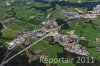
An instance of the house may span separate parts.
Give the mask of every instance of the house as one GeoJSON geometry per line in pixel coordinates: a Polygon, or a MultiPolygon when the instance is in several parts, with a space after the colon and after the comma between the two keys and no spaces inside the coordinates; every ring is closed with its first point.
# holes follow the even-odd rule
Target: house
{"type": "Polygon", "coordinates": [[[96,38],[96,42],[100,42],[100,38],[96,38]]]}

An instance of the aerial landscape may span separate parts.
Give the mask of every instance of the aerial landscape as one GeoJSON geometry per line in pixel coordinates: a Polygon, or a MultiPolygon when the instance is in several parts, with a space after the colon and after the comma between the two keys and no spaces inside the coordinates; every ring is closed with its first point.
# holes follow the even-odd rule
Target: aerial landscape
{"type": "Polygon", "coordinates": [[[100,0],[0,0],[0,66],[100,66],[100,0]]]}

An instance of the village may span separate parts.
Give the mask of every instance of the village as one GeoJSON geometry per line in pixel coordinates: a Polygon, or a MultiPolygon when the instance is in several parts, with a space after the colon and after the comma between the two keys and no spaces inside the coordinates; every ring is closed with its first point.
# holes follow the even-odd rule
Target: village
{"type": "Polygon", "coordinates": [[[100,60],[100,1],[98,0],[0,0],[0,66],[99,66],[100,60]],[[70,59],[74,58],[73,62],[69,63],[58,62],[54,62],[50,63],[40,62],[41,58],[41,56],[46,56],[49,58],[55,59],[55,61],[59,60],[61,57],[65,61],[66,58],[70,59]],[[76,60],[80,60],[79,62],[76,60]]]}
{"type": "MultiPolygon", "coordinates": [[[[42,23],[43,27],[39,28],[41,29],[32,30],[34,31],[24,32],[20,33],[19,36],[16,37],[12,42],[8,43],[9,45],[8,50],[10,50],[14,48],[18,45],[22,44],[26,41],[27,41],[28,38],[34,38],[32,39],[37,40],[45,36],[46,34],[50,33],[49,37],[50,36],[53,36],[54,40],[54,42],[58,42],[60,45],[64,47],[64,50],[69,51],[69,52],[77,54],[82,55],[88,56],[89,54],[86,47],[79,44],[78,45],[78,40],[76,41],[74,41],[70,38],[78,39],[82,40],[86,40],[86,38],[84,37],[79,37],[79,36],[74,34],[75,31],[73,29],[71,32],[67,32],[66,31],[67,35],[59,34],[59,30],[61,29],[59,29],[53,32],[51,31],[55,29],[53,28],[57,28],[59,26],[55,20],[48,19],[43,22],[42,23]],[[73,42],[70,42],[71,41],[73,42]]],[[[99,12],[100,14],[100,8],[99,10],[100,5],[98,5],[92,9],[94,10],[92,11],[88,11],[88,13],[86,14],[80,14],[77,12],[68,12],[64,10],[61,11],[61,14],[64,18],[67,17],[70,19],[73,19],[78,18],[78,19],[82,17],[83,18],[94,18],[98,16],[99,14],[100,16],[99,12]],[[90,16],[93,15],[95,16],[90,16]]],[[[95,41],[100,42],[100,39],[98,38],[95,39],[97,40],[95,41]]],[[[99,51],[100,48],[98,47],[95,48],[99,51]]]]}
{"type": "MultiPolygon", "coordinates": [[[[87,50],[86,47],[84,47],[80,45],[75,42],[70,43],[68,42],[72,39],[67,38],[69,37],[67,36],[75,38],[79,38],[79,36],[73,34],[66,36],[68,35],[59,34],[59,32],[58,34],[59,30],[52,32],[50,31],[54,29],[52,28],[55,28],[59,25],[53,20],[48,20],[42,23],[43,25],[44,26],[40,29],[35,30],[30,32],[24,32],[22,33],[16,38],[11,42],[10,41],[8,49],[10,50],[17,46],[18,45],[22,44],[25,40],[26,42],[27,37],[28,39],[29,37],[34,39],[37,40],[40,38],[41,38],[47,34],[47,33],[51,32],[50,36],[53,36],[54,40],[54,42],[58,42],[60,45],[64,47],[64,49],[68,51],[73,53],[87,56],[89,53],[85,50],[87,50]]],[[[81,39],[84,40],[86,39],[81,39]]]]}

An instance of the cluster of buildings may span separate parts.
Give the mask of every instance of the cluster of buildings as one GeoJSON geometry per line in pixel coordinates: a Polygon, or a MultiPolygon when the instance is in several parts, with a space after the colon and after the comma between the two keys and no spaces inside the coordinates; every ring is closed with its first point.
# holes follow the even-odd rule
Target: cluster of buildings
{"type": "Polygon", "coordinates": [[[43,29],[44,27],[48,33],[50,31],[48,30],[52,30],[50,29],[58,27],[58,25],[56,21],[54,20],[47,20],[41,24],[43,25],[43,29]]]}
{"type": "Polygon", "coordinates": [[[79,54],[79,55],[83,55],[87,56],[89,53],[87,51],[86,47],[82,46],[83,45],[78,44],[75,42],[70,42],[71,39],[68,38],[70,37],[65,35],[59,34],[58,34],[54,36],[54,41],[59,43],[60,45],[64,47],[64,50],[66,50],[72,53],[79,54]]]}
{"type": "Polygon", "coordinates": [[[32,38],[36,40],[40,39],[41,38],[47,34],[47,33],[51,32],[52,29],[58,27],[57,23],[53,20],[47,20],[41,24],[43,24],[43,27],[39,28],[41,29],[32,30],[34,31],[24,32],[20,33],[18,37],[17,35],[17,39],[16,37],[12,42],[8,43],[9,45],[8,50],[9,48],[9,50],[14,48],[14,47],[18,45],[23,44],[24,40],[25,41],[27,40],[25,39],[32,38]]]}
{"type": "Polygon", "coordinates": [[[70,19],[77,19],[82,18],[89,19],[97,17],[99,14],[90,14],[88,13],[84,14],[80,14],[77,12],[70,11],[72,12],[63,10],[62,9],[61,14],[64,19],[66,17],[70,19]]]}
{"type": "MultiPolygon", "coordinates": [[[[70,43],[70,39],[71,40],[70,38],[77,38],[76,39],[80,37],[78,36],[73,34],[74,32],[73,30],[70,35],[63,35],[58,33],[59,28],[58,30],[53,30],[58,27],[57,21],[56,23],[55,20],[47,20],[41,24],[44,26],[39,29],[33,30],[34,31],[24,32],[20,33],[18,37],[13,40],[12,42],[8,43],[9,45],[8,49],[10,50],[17,46],[18,45],[22,44],[26,41],[27,41],[28,38],[32,38],[36,40],[38,40],[47,34],[49,33],[51,34],[49,35],[54,37],[54,41],[57,42],[64,47],[64,49],[70,52],[82,55],[88,55],[88,52],[86,51],[86,47],[84,47],[80,45],[75,42],[70,43]]],[[[81,39],[83,39],[82,37],[81,39]]]]}
{"type": "Polygon", "coordinates": [[[8,50],[9,48],[9,50],[14,48],[16,46],[23,43],[26,39],[32,36],[33,36],[33,32],[36,32],[34,31],[32,32],[23,32],[18,35],[12,42],[8,43],[9,45],[8,50]]]}
{"type": "Polygon", "coordinates": [[[96,47],[96,50],[99,51],[100,51],[100,47],[96,47]]]}
{"type": "Polygon", "coordinates": [[[95,8],[94,6],[92,11],[87,11],[90,13],[94,14],[98,14],[99,13],[100,15],[100,5],[98,4],[95,8]]]}
{"type": "Polygon", "coordinates": [[[80,15],[76,12],[72,12],[63,10],[62,9],[61,14],[63,17],[68,17],[70,19],[80,18],[80,15]]]}
{"type": "Polygon", "coordinates": [[[33,30],[35,31],[31,34],[33,34],[32,38],[36,40],[40,39],[41,38],[47,34],[47,33],[44,29],[40,28],[42,29],[33,30]]]}

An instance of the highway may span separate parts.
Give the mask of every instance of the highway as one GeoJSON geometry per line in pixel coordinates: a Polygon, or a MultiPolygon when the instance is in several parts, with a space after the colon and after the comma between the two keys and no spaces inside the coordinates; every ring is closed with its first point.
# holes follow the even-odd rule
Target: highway
{"type": "Polygon", "coordinates": [[[46,35],[35,42],[24,49],[19,52],[15,54],[11,57],[6,60],[2,63],[0,65],[1,66],[5,65],[7,63],[14,58],[28,49],[39,42],[40,41],[44,39],[45,38],[50,35],[50,33],[62,27],[64,25],[62,25],[56,28],[52,31],[51,32],[46,34],[46,35]]]}

